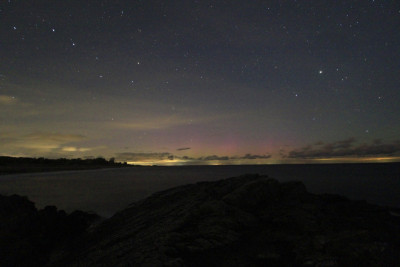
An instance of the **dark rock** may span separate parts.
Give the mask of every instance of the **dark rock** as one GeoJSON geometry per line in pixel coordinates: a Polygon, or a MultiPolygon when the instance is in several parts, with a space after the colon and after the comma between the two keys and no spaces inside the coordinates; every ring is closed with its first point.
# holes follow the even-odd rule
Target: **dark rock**
{"type": "Polygon", "coordinates": [[[375,206],[364,202],[355,202],[339,196],[329,195],[314,195],[307,192],[303,184],[299,182],[280,183],[265,176],[247,175],[214,182],[204,182],[178,187],[158,193],[142,201],[137,202],[102,223],[80,241],[81,246],[75,249],[62,251],[52,258],[48,266],[400,266],[400,221],[395,210],[375,206]]]}
{"type": "Polygon", "coordinates": [[[81,212],[77,212],[67,215],[64,211],[60,211],[54,206],[48,206],[43,209],[38,211],[35,207],[34,203],[30,201],[25,197],[15,195],[11,196],[0,196],[0,266],[42,266],[46,264],[50,255],[55,249],[63,247],[69,247],[78,242],[78,240],[85,232],[91,222],[99,218],[97,215],[81,212]]]}

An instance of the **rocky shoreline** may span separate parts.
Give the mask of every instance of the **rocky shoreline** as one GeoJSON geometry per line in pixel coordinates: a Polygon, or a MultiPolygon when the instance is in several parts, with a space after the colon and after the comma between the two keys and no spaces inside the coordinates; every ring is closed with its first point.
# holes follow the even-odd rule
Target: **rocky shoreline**
{"type": "Polygon", "coordinates": [[[40,240],[47,241],[36,249],[35,255],[44,255],[34,263],[47,266],[400,266],[400,219],[398,210],[369,204],[362,201],[352,201],[337,195],[317,195],[309,193],[301,182],[291,182],[281,183],[266,176],[245,175],[213,182],[202,182],[178,187],[157,193],[134,204],[97,225],[90,227],[99,217],[81,212],[68,215],[52,206],[38,212],[26,198],[14,196],[1,198],[1,251],[9,245],[6,259],[0,254],[0,266],[34,266],[24,264],[29,261],[12,261],[12,259],[31,258],[32,251],[25,255],[40,240]],[[15,265],[6,265],[5,259],[15,265]],[[39,234],[33,235],[36,230],[39,234]]]}

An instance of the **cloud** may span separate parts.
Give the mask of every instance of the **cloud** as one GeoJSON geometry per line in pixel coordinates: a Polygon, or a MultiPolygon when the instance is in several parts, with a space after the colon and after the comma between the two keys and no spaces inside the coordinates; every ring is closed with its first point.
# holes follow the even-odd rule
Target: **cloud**
{"type": "Polygon", "coordinates": [[[132,152],[125,152],[121,153],[116,153],[117,160],[124,161],[138,162],[145,161],[156,161],[169,160],[173,160],[175,156],[168,152],[163,152],[159,153],[155,152],[156,153],[150,152],[151,153],[139,152],[138,153],[132,152]]]}
{"type": "Polygon", "coordinates": [[[183,147],[185,148],[178,148],[177,151],[180,151],[189,150],[192,148],[188,147],[183,147]]]}
{"type": "Polygon", "coordinates": [[[271,155],[258,155],[246,154],[245,156],[238,158],[241,159],[268,159],[272,157],[271,155]]]}
{"type": "Polygon", "coordinates": [[[113,127],[124,129],[137,130],[156,130],[169,128],[181,125],[189,124],[189,120],[187,120],[179,118],[158,118],[156,119],[150,119],[142,121],[130,122],[121,122],[113,123],[112,126],[113,127]]]}
{"type": "Polygon", "coordinates": [[[17,103],[17,99],[13,96],[4,95],[0,95],[0,105],[12,105],[17,103]]]}
{"type": "Polygon", "coordinates": [[[264,159],[268,159],[272,157],[271,155],[260,155],[246,154],[243,156],[231,156],[233,157],[225,156],[218,156],[214,155],[203,157],[198,158],[197,160],[202,160],[206,161],[217,160],[221,161],[228,160],[245,160],[264,159]]]}
{"type": "Polygon", "coordinates": [[[184,156],[179,158],[181,158],[181,159],[189,161],[189,160],[192,161],[197,159],[188,156],[184,156]]]}
{"type": "Polygon", "coordinates": [[[86,138],[85,137],[85,136],[77,134],[71,134],[51,133],[40,132],[38,133],[32,133],[24,136],[25,139],[32,141],[48,142],[53,143],[60,143],[60,144],[64,143],[80,141],[86,138]]]}
{"type": "Polygon", "coordinates": [[[341,157],[356,157],[379,156],[385,155],[386,156],[392,156],[400,152],[400,142],[396,141],[388,143],[384,143],[382,140],[378,139],[373,140],[369,143],[358,144],[354,138],[349,138],[347,139],[338,141],[330,143],[318,143],[314,145],[308,145],[302,148],[290,151],[284,156],[288,158],[303,159],[330,158],[341,157]]]}
{"type": "Polygon", "coordinates": [[[70,134],[54,133],[40,132],[38,133],[33,133],[25,135],[13,135],[10,133],[0,135],[0,148],[3,153],[12,154],[19,153],[17,154],[38,155],[44,156],[51,155],[58,155],[62,156],[66,152],[85,152],[93,149],[80,146],[70,145],[84,140],[87,138],[85,136],[77,134],[70,134]]]}
{"type": "Polygon", "coordinates": [[[221,120],[230,118],[235,116],[232,114],[223,114],[219,115],[199,116],[179,116],[181,115],[162,116],[158,115],[150,116],[146,118],[142,117],[125,121],[117,122],[110,122],[109,126],[113,128],[125,129],[141,131],[146,130],[158,130],[172,128],[182,126],[186,126],[210,123],[221,120]]]}
{"type": "Polygon", "coordinates": [[[92,149],[90,148],[86,148],[78,147],[69,146],[65,147],[62,147],[62,151],[69,152],[84,152],[89,151],[92,149]]]}
{"type": "Polygon", "coordinates": [[[209,155],[211,156],[202,157],[198,158],[198,160],[207,161],[212,161],[216,160],[223,161],[228,160],[231,158],[227,156],[221,156],[213,155],[209,155]]]}

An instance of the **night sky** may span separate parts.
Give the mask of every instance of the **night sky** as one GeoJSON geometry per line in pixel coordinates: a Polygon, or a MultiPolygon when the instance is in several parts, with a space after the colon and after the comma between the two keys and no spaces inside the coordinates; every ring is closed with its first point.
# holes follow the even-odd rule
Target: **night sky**
{"type": "Polygon", "coordinates": [[[311,1],[94,1],[60,1],[0,0],[0,155],[11,156],[84,158],[100,156],[137,164],[233,164],[400,161],[400,1],[311,1]]]}

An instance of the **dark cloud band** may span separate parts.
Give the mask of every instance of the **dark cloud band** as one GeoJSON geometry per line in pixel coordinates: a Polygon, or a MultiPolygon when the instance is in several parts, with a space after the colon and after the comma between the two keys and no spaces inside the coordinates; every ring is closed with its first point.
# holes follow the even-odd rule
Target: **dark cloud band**
{"type": "Polygon", "coordinates": [[[314,145],[309,145],[302,148],[293,150],[288,152],[286,158],[301,159],[331,158],[340,157],[355,157],[378,156],[392,156],[400,153],[400,141],[396,141],[388,143],[384,143],[382,140],[378,139],[373,140],[371,143],[358,144],[354,138],[351,138],[339,141],[330,143],[322,143],[320,142],[314,145]]]}

